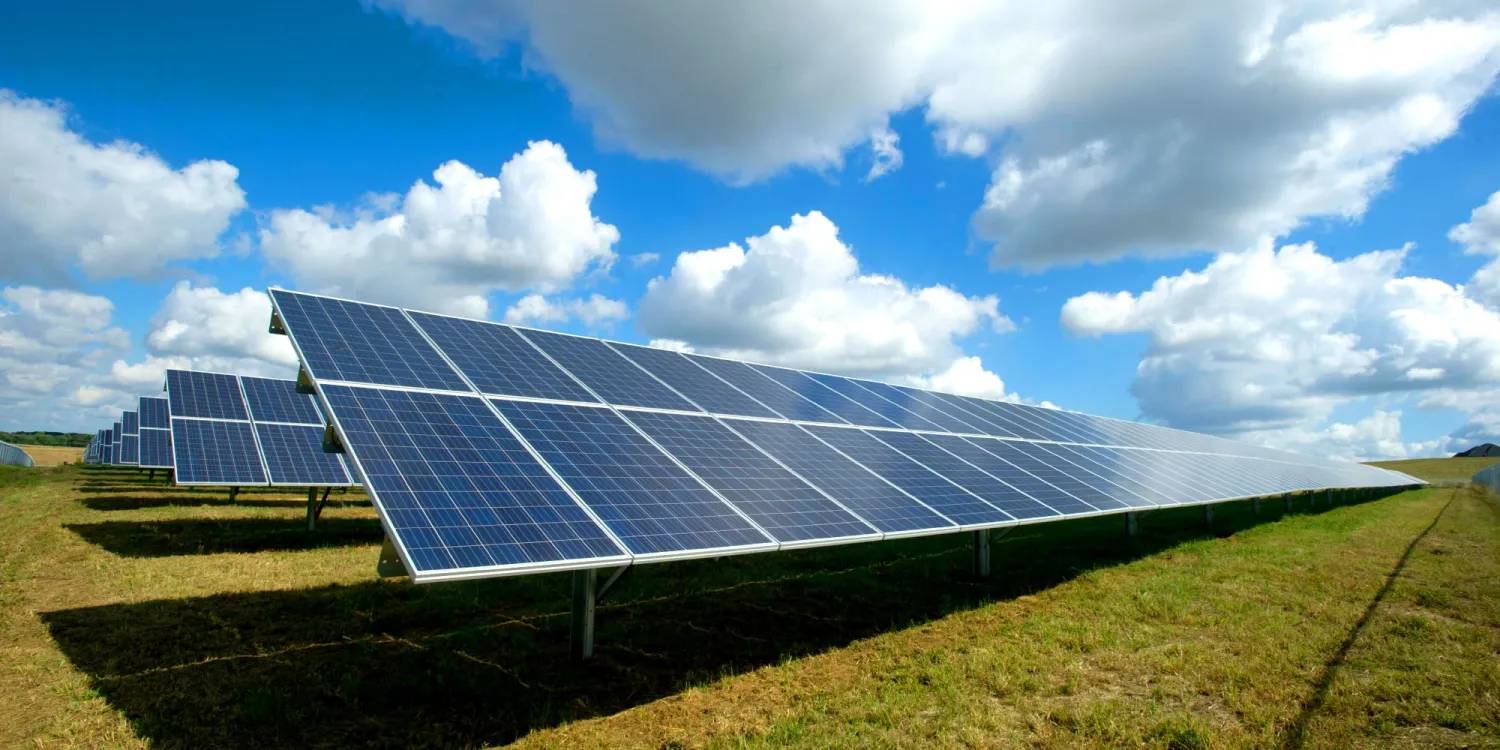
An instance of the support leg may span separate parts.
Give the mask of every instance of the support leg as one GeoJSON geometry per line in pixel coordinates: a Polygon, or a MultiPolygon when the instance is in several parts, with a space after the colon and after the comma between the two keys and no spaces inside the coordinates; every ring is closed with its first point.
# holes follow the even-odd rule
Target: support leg
{"type": "Polygon", "coordinates": [[[975,576],[979,578],[988,578],[991,572],[990,539],[988,530],[973,531],[973,571],[975,576]]]}
{"type": "Polygon", "coordinates": [[[584,660],[592,657],[594,648],[594,623],[596,588],[596,571],[591,569],[574,572],[572,584],[572,615],[570,639],[572,657],[578,660],[584,660]]]}
{"type": "Polygon", "coordinates": [[[239,491],[239,487],[230,487],[229,492],[229,502],[234,503],[239,491]]]}
{"type": "Polygon", "coordinates": [[[1125,529],[1127,536],[1132,537],[1136,536],[1138,532],[1138,515],[1134,512],[1127,512],[1125,515],[1125,529]]]}
{"type": "Polygon", "coordinates": [[[148,469],[148,482],[154,480],[155,469],[148,469]]]}
{"type": "Polygon", "coordinates": [[[307,529],[311,531],[315,530],[318,513],[318,505],[317,501],[318,495],[317,488],[309,486],[308,491],[306,517],[307,525],[307,529]]]}
{"type": "Polygon", "coordinates": [[[1292,500],[1292,495],[1289,493],[1284,496],[1285,512],[1287,513],[1291,513],[1293,509],[1292,500]]]}
{"type": "Polygon", "coordinates": [[[1203,505],[1203,516],[1205,525],[1211,526],[1213,522],[1213,505],[1203,505]]]}
{"type": "Polygon", "coordinates": [[[1259,497],[1252,499],[1252,511],[1255,516],[1259,516],[1261,511],[1261,501],[1259,497]]]}

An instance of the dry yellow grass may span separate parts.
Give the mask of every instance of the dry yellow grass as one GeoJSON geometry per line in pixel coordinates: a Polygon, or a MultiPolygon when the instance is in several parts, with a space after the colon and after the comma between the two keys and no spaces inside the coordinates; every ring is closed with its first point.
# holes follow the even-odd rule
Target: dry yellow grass
{"type": "Polygon", "coordinates": [[[64,464],[81,462],[84,450],[76,447],[32,445],[19,445],[30,456],[38,467],[56,466],[64,464]]]}

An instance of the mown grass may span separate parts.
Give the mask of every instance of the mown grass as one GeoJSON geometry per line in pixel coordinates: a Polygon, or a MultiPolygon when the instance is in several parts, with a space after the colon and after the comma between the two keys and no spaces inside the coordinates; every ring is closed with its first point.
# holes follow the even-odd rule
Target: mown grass
{"type": "Polygon", "coordinates": [[[321,531],[303,530],[301,497],[256,491],[230,506],[222,493],[147,485],[131,470],[71,466],[0,474],[0,662],[0,744],[170,747],[520,744],[534,747],[671,746],[1276,746],[1500,746],[1496,686],[1500,679],[1500,512],[1493,499],[1459,489],[1429,489],[1328,509],[1299,499],[1289,515],[1280,502],[1224,506],[1208,528],[1197,511],[1162,511],[1142,517],[1141,535],[1127,540],[1117,518],[1026,527],[995,540],[995,577],[980,581],[967,574],[968,538],[959,536],[643,567],[628,574],[599,607],[598,658],[581,666],[567,660],[567,576],[544,576],[418,587],[373,578],[380,533],[371,508],[354,500],[329,508],[321,531]]]}
{"type": "Polygon", "coordinates": [[[1434,483],[1467,483],[1474,474],[1499,461],[1500,457],[1462,457],[1460,458],[1443,458],[1413,459],[1369,462],[1373,465],[1406,473],[1434,483]]]}

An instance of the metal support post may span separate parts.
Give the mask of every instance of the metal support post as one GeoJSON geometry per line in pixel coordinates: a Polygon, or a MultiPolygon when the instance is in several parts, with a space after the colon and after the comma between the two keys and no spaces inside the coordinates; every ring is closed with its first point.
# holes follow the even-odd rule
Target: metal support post
{"type": "Polygon", "coordinates": [[[975,576],[979,578],[988,578],[991,573],[990,539],[988,530],[978,530],[973,532],[973,571],[975,576]]]}
{"type": "Polygon", "coordinates": [[[322,504],[318,502],[318,491],[316,487],[309,487],[308,490],[306,518],[308,531],[313,531],[316,527],[316,521],[320,514],[322,508],[322,504]]]}
{"type": "Polygon", "coordinates": [[[1125,515],[1125,529],[1127,536],[1133,537],[1137,535],[1138,531],[1138,515],[1134,512],[1127,512],[1125,515]]]}
{"type": "Polygon", "coordinates": [[[1284,496],[1285,512],[1287,513],[1291,513],[1293,509],[1293,505],[1292,496],[1289,492],[1284,496]]]}
{"type": "Polygon", "coordinates": [[[570,640],[572,657],[578,660],[584,660],[592,657],[594,649],[594,624],[596,593],[596,571],[592,569],[574,571],[572,582],[572,614],[570,640]]]}
{"type": "Polygon", "coordinates": [[[231,503],[235,502],[237,496],[240,488],[238,487],[229,487],[229,496],[228,498],[231,503]]]}
{"type": "Polygon", "coordinates": [[[1259,497],[1257,497],[1252,499],[1252,510],[1254,515],[1259,516],[1261,511],[1261,501],[1259,497]]]}
{"type": "Polygon", "coordinates": [[[1205,525],[1212,525],[1213,521],[1213,505],[1203,505],[1203,516],[1205,525]]]}

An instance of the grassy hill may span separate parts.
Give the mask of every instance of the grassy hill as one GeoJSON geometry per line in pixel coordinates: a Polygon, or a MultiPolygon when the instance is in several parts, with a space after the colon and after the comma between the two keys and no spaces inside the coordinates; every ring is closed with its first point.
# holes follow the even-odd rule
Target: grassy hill
{"type": "Polygon", "coordinates": [[[599,606],[597,659],[576,665],[567,659],[568,577],[553,575],[420,586],[374,578],[381,531],[370,507],[351,496],[327,510],[320,530],[307,532],[297,495],[249,491],[231,506],[222,492],[164,487],[124,468],[68,466],[0,472],[0,692],[0,745],[93,746],[520,745],[534,747],[1270,746],[1500,746],[1500,505],[1465,488],[1430,488],[1333,508],[1265,502],[1258,518],[1246,502],[1220,507],[1210,528],[1193,510],[1143,515],[1139,537],[1125,538],[1118,517],[1029,526],[996,539],[993,578],[973,579],[964,535],[638,567],[599,606]]]}

